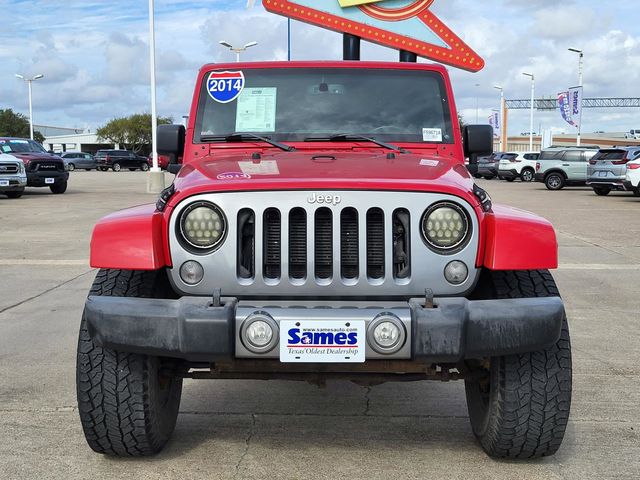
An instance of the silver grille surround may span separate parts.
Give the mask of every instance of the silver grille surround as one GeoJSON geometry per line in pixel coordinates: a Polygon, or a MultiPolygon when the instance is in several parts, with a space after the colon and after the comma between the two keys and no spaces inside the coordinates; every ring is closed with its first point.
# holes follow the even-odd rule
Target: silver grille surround
{"type": "Polygon", "coordinates": [[[475,266],[479,242],[479,227],[477,215],[471,206],[456,196],[432,193],[372,191],[315,191],[279,191],[212,193],[193,196],[183,201],[174,209],[169,222],[169,244],[173,268],[169,270],[169,277],[176,291],[184,295],[208,296],[218,287],[224,295],[244,298],[267,297],[368,297],[391,296],[413,297],[422,296],[428,287],[437,296],[459,296],[469,292],[475,285],[479,271],[475,266]],[[176,224],[182,211],[194,202],[210,201],[222,209],[228,220],[228,230],[226,240],[216,251],[202,256],[186,251],[178,242],[176,224]],[[462,207],[469,215],[472,232],[469,243],[461,250],[452,255],[438,254],[427,247],[421,236],[421,219],[426,209],[433,204],[441,201],[450,201],[462,207]],[[320,208],[330,208],[334,219],[333,238],[333,274],[331,279],[317,279],[314,275],[314,225],[315,211],[320,208]],[[358,279],[345,279],[341,277],[340,252],[340,213],[347,208],[354,208],[358,212],[360,273],[358,279]],[[385,233],[385,277],[380,279],[368,279],[366,271],[366,212],[373,207],[384,211],[385,233]],[[281,241],[282,261],[280,279],[264,278],[262,269],[263,255],[263,213],[270,208],[277,208],[281,213],[282,222],[281,241]],[[288,264],[289,238],[288,213],[295,208],[303,208],[307,214],[307,275],[305,279],[290,278],[288,264]],[[239,211],[249,208],[255,212],[255,276],[251,279],[239,278],[237,274],[237,221],[239,211]],[[397,209],[406,209],[410,212],[411,276],[405,279],[393,278],[393,248],[392,215],[397,209]],[[179,267],[188,260],[195,260],[203,265],[205,272],[203,281],[192,287],[180,280],[179,267]],[[469,268],[469,278],[462,285],[452,286],[444,278],[444,267],[453,260],[462,260],[469,268]],[[340,203],[310,203],[309,198],[313,193],[340,197],[340,203]]]}

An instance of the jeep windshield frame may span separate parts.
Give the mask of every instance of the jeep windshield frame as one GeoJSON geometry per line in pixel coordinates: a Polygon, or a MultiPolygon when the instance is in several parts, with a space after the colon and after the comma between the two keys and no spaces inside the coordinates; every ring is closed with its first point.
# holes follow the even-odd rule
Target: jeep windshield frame
{"type": "Polygon", "coordinates": [[[197,144],[212,143],[209,138],[229,136],[238,131],[249,132],[280,142],[303,142],[310,138],[331,138],[338,134],[356,137],[369,137],[381,142],[438,144],[451,145],[456,143],[452,107],[444,77],[439,71],[377,68],[318,66],[305,68],[286,67],[272,68],[244,68],[244,89],[237,99],[224,103],[215,100],[208,90],[209,75],[213,72],[229,71],[214,68],[206,71],[199,89],[193,141],[197,144]]]}

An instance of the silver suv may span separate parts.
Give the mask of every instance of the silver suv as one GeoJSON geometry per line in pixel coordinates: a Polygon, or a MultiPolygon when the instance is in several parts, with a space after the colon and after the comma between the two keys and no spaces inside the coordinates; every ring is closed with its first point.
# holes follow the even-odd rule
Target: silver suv
{"type": "Polygon", "coordinates": [[[540,157],[536,165],[536,173],[535,177],[536,181],[545,183],[546,187],[550,190],[559,190],[569,185],[585,185],[587,180],[587,172],[588,162],[595,156],[598,151],[598,147],[552,147],[541,152],[540,157]]]}
{"type": "Polygon", "coordinates": [[[602,196],[606,196],[613,190],[625,190],[624,183],[626,177],[627,163],[640,158],[640,146],[629,146],[627,147],[616,147],[609,149],[602,149],[589,161],[587,185],[591,186],[596,194],[602,196]]]}
{"type": "Polygon", "coordinates": [[[27,183],[27,178],[25,168],[23,161],[11,155],[0,153],[0,194],[4,194],[10,198],[18,198],[22,196],[25,190],[27,183]]]}

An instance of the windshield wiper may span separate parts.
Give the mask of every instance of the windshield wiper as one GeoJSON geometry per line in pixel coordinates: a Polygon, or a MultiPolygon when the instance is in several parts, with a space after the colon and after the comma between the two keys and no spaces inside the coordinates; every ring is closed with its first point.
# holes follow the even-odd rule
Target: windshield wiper
{"type": "Polygon", "coordinates": [[[329,141],[333,142],[342,141],[348,142],[349,141],[364,141],[373,143],[379,146],[390,150],[397,151],[401,153],[408,153],[404,148],[391,144],[386,143],[378,140],[374,138],[355,134],[336,134],[326,137],[310,137],[305,139],[306,142],[319,141],[329,141]]]}
{"type": "Polygon", "coordinates": [[[295,147],[274,141],[268,137],[264,137],[256,134],[244,132],[238,132],[228,135],[207,135],[201,136],[201,141],[206,142],[222,141],[231,142],[241,142],[249,140],[258,140],[267,143],[284,151],[291,152],[296,150],[295,147]]]}

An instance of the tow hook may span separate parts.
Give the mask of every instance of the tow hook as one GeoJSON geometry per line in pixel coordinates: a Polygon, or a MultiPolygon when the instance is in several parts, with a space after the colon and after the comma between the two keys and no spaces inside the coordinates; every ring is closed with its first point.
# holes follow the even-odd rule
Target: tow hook
{"type": "Polygon", "coordinates": [[[424,308],[427,309],[431,309],[435,308],[434,299],[434,294],[432,289],[427,288],[425,291],[425,301],[424,308]]]}
{"type": "Polygon", "coordinates": [[[212,301],[210,305],[208,306],[211,308],[221,307],[222,306],[221,301],[221,289],[219,288],[214,288],[212,294],[212,301]]]}

